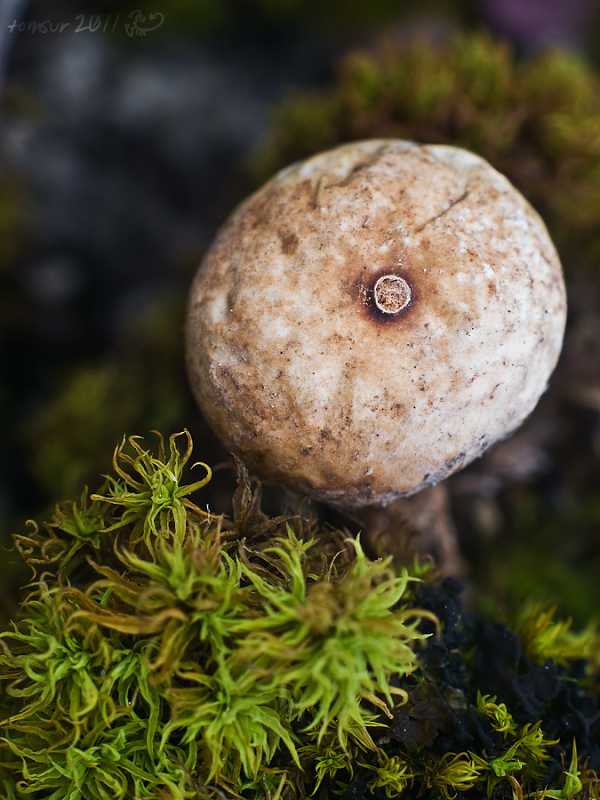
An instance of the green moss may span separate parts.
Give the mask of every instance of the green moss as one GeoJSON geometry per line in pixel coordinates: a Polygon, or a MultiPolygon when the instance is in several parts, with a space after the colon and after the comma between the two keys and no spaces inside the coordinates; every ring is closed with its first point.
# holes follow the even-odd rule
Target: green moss
{"type": "Polygon", "coordinates": [[[584,659],[600,665],[600,635],[597,621],[591,620],[583,630],[578,631],[572,630],[572,621],[568,619],[555,619],[556,607],[545,611],[538,602],[522,609],[515,627],[520,637],[523,650],[535,664],[543,664],[548,658],[559,664],[565,664],[571,660],[584,659]]]}
{"type": "Polygon", "coordinates": [[[18,793],[50,798],[171,798],[214,797],[219,787],[262,797],[263,776],[284,780],[287,771],[300,769],[299,745],[304,735],[315,735],[317,744],[332,734],[343,751],[351,740],[370,744],[366,725],[402,691],[389,686],[391,674],[407,675],[417,669],[416,645],[425,637],[416,628],[425,613],[408,607],[414,581],[406,571],[394,572],[388,561],[368,561],[358,541],[336,544],[341,550],[333,560],[332,540],[321,542],[309,536],[304,520],[274,521],[269,537],[243,530],[243,520],[260,517],[243,476],[237,502],[237,525],[200,508],[188,498],[210,480],[210,468],[197,463],[202,479],[187,486],[180,481],[192,448],[188,434],[185,453],[177,450],[177,437],[171,437],[166,453],[161,438],[156,456],[143,449],[136,438],[116,449],[112,473],[99,493],[58,507],[52,522],[16,538],[17,547],[35,574],[19,621],[1,637],[0,669],[4,687],[1,760],[17,778],[18,793]]]}
{"type": "Polygon", "coordinates": [[[460,617],[455,583],[439,585],[424,564],[408,569],[387,559],[370,560],[358,540],[306,517],[266,517],[241,462],[231,519],[210,512],[210,468],[202,462],[189,467],[193,444],[187,432],[149,449],[133,436],[115,449],[112,469],[99,491],[57,506],[52,520],[14,538],[17,549],[33,573],[18,617],[0,637],[0,783],[3,798],[42,800],[183,800],[195,798],[287,798],[347,796],[393,798],[417,794],[429,800],[467,798],[547,795],[558,800],[598,798],[598,777],[585,763],[594,747],[587,732],[575,746],[568,716],[577,710],[593,729],[598,710],[599,636],[592,627],[579,634],[538,607],[522,618],[518,634],[460,617]],[[503,697],[481,689],[492,681],[503,697]]]}

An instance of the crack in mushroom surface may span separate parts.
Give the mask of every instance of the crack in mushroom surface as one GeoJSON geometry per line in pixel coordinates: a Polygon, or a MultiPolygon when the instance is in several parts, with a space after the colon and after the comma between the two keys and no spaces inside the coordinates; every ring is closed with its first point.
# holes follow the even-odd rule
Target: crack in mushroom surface
{"type": "Polygon", "coordinates": [[[458,148],[393,140],[375,140],[345,145],[286,168],[242,204],[221,229],[198,272],[191,289],[186,332],[188,370],[193,391],[206,418],[229,449],[242,457],[255,472],[283,483],[295,491],[342,507],[384,504],[438,482],[483,453],[492,443],[509,435],[532,410],[545,389],[560,352],[566,315],[566,298],[559,260],[541,219],[514,187],[480,157],[458,148]]]}

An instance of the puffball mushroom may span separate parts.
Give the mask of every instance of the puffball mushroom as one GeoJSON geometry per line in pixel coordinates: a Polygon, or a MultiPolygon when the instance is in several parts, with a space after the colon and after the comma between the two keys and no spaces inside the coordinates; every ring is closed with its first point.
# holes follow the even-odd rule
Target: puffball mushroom
{"type": "Polygon", "coordinates": [[[565,291],[559,259],[540,217],[509,181],[477,155],[452,146],[427,146],[399,140],[372,140],[348,144],[286,168],[240,205],[220,231],[200,267],[191,290],[186,333],[188,370],[192,388],[206,419],[226,445],[259,474],[278,481],[298,493],[342,507],[386,504],[441,481],[516,429],[537,404],[559,357],[566,318],[565,291]]]}

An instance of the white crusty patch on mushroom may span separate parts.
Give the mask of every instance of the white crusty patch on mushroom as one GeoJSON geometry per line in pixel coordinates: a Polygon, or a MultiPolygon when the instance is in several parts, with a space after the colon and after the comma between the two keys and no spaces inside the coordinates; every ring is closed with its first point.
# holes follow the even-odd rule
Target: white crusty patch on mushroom
{"type": "Polygon", "coordinates": [[[478,156],[449,146],[422,146],[406,141],[378,140],[348,144],[285,169],[239,207],[220,232],[200,268],[191,291],[187,329],[187,360],[192,387],[203,413],[228,448],[239,455],[257,472],[304,494],[344,507],[384,504],[438,482],[511,433],[533,409],[545,388],[560,351],[566,315],[565,293],[559,260],[540,217],[510,183],[478,156]]]}

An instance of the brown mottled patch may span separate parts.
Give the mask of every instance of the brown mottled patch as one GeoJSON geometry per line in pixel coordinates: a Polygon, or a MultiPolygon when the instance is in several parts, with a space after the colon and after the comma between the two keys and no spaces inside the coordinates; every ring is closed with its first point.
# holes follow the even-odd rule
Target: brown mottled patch
{"type": "Polygon", "coordinates": [[[281,243],[281,249],[284,254],[287,255],[293,254],[297,249],[299,242],[298,236],[293,232],[285,228],[278,228],[277,234],[281,243]]]}
{"type": "Polygon", "coordinates": [[[321,442],[332,439],[332,434],[331,430],[327,427],[324,427],[319,433],[319,439],[321,442]]]}

